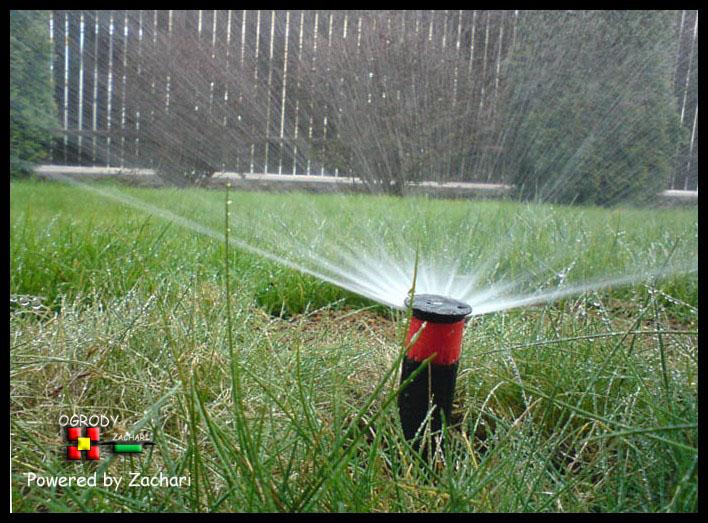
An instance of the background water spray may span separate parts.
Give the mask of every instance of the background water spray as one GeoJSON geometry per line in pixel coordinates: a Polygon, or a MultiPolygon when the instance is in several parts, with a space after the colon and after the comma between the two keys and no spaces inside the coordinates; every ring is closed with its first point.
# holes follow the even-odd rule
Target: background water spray
{"type": "MultiPolygon", "coordinates": [[[[613,233],[583,227],[585,209],[577,210],[571,226],[547,202],[650,205],[663,188],[698,186],[691,171],[697,136],[687,116],[697,104],[693,42],[698,30],[694,12],[446,12],[144,11],[130,12],[56,11],[45,13],[14,12],[13,20],[36,26],[36,36],[22,45],[47,49],[49,76],[12,69],[22,87],[11,101],[11,110],[19,114],[22,97],[52,89],[56,107],[37,101],[32,107],[61,130],[51,147],[51,162],[155,168],[163,179],[181,185],[201,182],[218,170],[348,175],[361,179],[369,191],[403,195],[412,183],[460,180],[511,183],[514,195],[537,204],[512,210],[502,204],[472,205],[443,219],[430,212],[422,199],[408,199],[401,216],[367,215],[367,201],[344,193],[333,207],[310,206],[306,198],[295,197],[278,208],[233,207],[233,245],[393,307],[401,307],[412,277],[413,247],[424,237],[418,289],[467,301],[480,313],[556,299],[583,291],[697,270],[694,228],[682,230],[671,253],[646,251],[648,242],[636,242],[644,226],[617,210],[613,233]],[[533,244],[551,245],[551,251],[539,252],[533,244]],[[597,264],[601,251],[613,262],[597,264]]],[[[181,205],[167,209],[157,201],[138,200],[118,187],[89,189],[215,238],[221,237],[219,216],[223,210],[211,199],[187,192],[181,205]]]]}

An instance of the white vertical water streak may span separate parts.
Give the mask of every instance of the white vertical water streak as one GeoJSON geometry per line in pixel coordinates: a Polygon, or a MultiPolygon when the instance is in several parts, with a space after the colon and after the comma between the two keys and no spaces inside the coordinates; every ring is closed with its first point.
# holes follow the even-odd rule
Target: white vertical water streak
{"type": "MultiPolygon", "coordinates": [[[[293,164],[292,173],[297,174],[298,141],[300,117],[299,110],[299,99],[297,99],[295,103],[295,112],[294,135],[294,145],[293,164]]],[[[303,37],[304,25],[304,13],[302,10],[300,13],[299,33],[298,40],[298,65],[302,62],[303,37]]],[[[300,79],[301,75],[297,74],[297,91],[300,92],[301,83],[300,79]]]]}
{"type": "MultiPolygon", "coordinates": [[[[483,51],[483,57],[482,74],[481,76],[482,80],[480,98],[480,104],[479,108],[481,114],[485,104],[485,81],[486,77],[487,57],[489,37],[490,19],[490,13],[487,13],[486,21],[484,42],[483,51]]],[[[484,118],[483,114],[481,118],[484,118]]]]}
{"type": "MultiPolygon", "coordinates": [[[[245,49],[246,25],[248,10],[242,10],[241,38],[240,47],[240,71],[243,72],[244,71],[245,49]]],[[[239,96],[238,101],[239,105],[241,104],[244,96],[244,90],[242,86],[239,90],[239,96]]],[[[239,154],[238,162],[239,170],[241,170],[241,155],[239,154]]],[[[242,168],[245,172],[246,167],[242,168]]],[[[244,158],[244,166],[246,162],[244,158]]]]}
{"type": "MultiPolygon", "coordinates": [[[[215,51],[216,35],[217,21],[218,11],[213,9],[212,22],[212,31],[211,52],[210,57],[213,62],[216,55],[215,51]]],[[[210,84],[209,103],[208,114],[211,116],[213,113],[213,108],[215,85],[215,83],[212,77],[210,84]]]]}
{"type": "MultiPolygon", "coordinates": [[[[694,26],[694,33],[691,46],[691,50],[689,56],[684,85],[680,116],[680,124],[682,128],[684,126],[685,112],[690,82],[692,61],[693,62],[694,51],[696,47],[698,15],[697,14],[694,26]]],[[[675,189],[677,169],[675,168],[671,170],[671,177],[670,188],[675,189]]],[[[687,187],[688,171],[686,171],[684,179],[684,187],[687,187]]],[[[681,33],[683,29],[685,10],[684,10],[682,15],[681,28],[681,33]]],[[[681,39],[679,36],[678,45],[678,50],[679,56],[681,51],[681,39]]],[[[680,144],[677,144],[676,150],[676,154],[678,157],[680,150],[680,144]]],[[[678,63],[677,65],[677,75],[678,73],[678,63]]]]}
{"type": "MultiPolygon", "coordinates": [[[[226,55],[226,62],[225,66],[227,75],[228,78],[228,74],[230,63],[230,59],[231,39],[232,31],[231,27],[232,21],[232,11],[228,10],[227,16],[226,55]]],[[[228,104],[229,86],[228,81],[224,87],[224,107],[228,108],[228,104]]],[[[223,116],[222,124],[226,129],[228,121],[228,110],[226,110],[223,116]]]]}
{"type": "MultiPolygon", "coordinates": [[[[157,11],[153,9],[153,20],[152,22],[153,26],[152,39],[153,51],[155,50],[157,39],[157,11]]],[[[151,75],[151,86],[150,88],[151,96],[154,100],[156,93],[157,84],[155,75],[151,75]]],[[[151,125],[154,125],[154,117],[155,113],[154,104],[150,104],[150,116],[149,121],[151,125]]]]}
{"type": "Polygon", "coordinates": [[[500,76],[502,56],[502,50],[504,30],[504,16],[503,14],[499,24],[499,33],[498,50],[496,64],[495,74],[494,93],[492,103],[492,115],[495,112],[498,95],[500,80],[500,76]]]}
{"type": "Polygon", "coordinates": [[[476,18],[477,14],[476,10],[473,10],[472,15],[471,37],[470,40],[470,56],[468,66],[468,75],[471,75],[472,71],[474,57],[475,45],[475,40],[476,18]]]}
{"type": "Polygon", "coordinates": [[[240,51],[241,49],[240,60],[240,65],[243,66],[245,57],[245,48],[246,28],[247,10],[243,10],[242,13],[241,41],[241,46],[240,51]]]}
{"type": "MultiPolygon", "coordinates": [[[[316,65],[318,31],[319,14],[316,10],[314,20],[313,41],[313,45],[312,62],[311,66],[314,68],[316,65]]],[[[308,139],[312,142],[313,130],[314,126],[313,111],[310,111],[310,115],[308,127],[308,139]]],[[[311,174],[311,160],[309,154],[307,160],[306,172],[307,176],[311,174]]]]}
{"type": "Polygon", "coordinates": [[[93,82],[92,105],[92,119],[91,123],[92,135],[92,163],[95,165],[97,161],[97,128],[98,123],[97,119],[98,107],[98,84],[99,82],[98,67],[99,56],[98,51],[99,25],[99,19],[98,12],[95,12],[94,45],[94,61],[93,82]]]}
{"type": "Polygon", "coordinates": [[[69,81],[68,77],[69,71],[69,32],[68,15],[65,11],[64,16],[64,79],[63,77],[64,85],[63,110],[63,128],[64,134],[63,141],[65,152],[68,146],[68,101],[69,81]]]}
{"type": "Polygon", "coordinates": [[[127,76],[126,72],[127,68],[128,45],[129,31],[129,24],[128,11],[126,10],[124,18],[123,36],[124,38],[123,49],[121,89],[121,143],[120,164],[123,168],[125,164],[125,132],[127,115],[126,110],[126,96],[127,76]]]}
{"type": "Polygon", "coordinates": [[[458,15],[457,34],[455,46],[455,65],[453,75],[453,99],[452,103],[454,108],[457,104],[458,85],[459,69],[459,61],[458,61],[461,45],[462,17],[462,10],[458,10],[458,15]]]}
{"type": "MultiPolygon", "coordinates": [[[[471,82],[472,71],[475,51],[475,34],[476,26],[477,10],[472,10],[472,20],[470,32],[471,32],[470,39],[469,58],[467,72],[467,82],[471,82]]],[[[468,162],[467,158],[463,157],[460,163],[460,179],[464,179],[465,169],[468,162]]],[[[465,101],[465,104],[469,104],[469,101],[465,101]]]]}
{"type": "Polygon", "coordinates": [[[217,26],[217,22],[218,10],[213,10],[213,15],[212,34],[211,51],[212,49],[211,55],[212,61],[215,57],[216,36],[217,26]]]}
{"type": "Polygon", "coordinates": [[[694,52],[696,48],[698,25],[698,16],[696,15],[694,27],[692,43],[687,70],[683,98],[680,115],[681,123],[683,125],[689,87],[691,75],[691,66],[693,62],[694,52]]]}
{"type": "Polygon", "coordinates": [[[78,154],[80,159],[82,154],[83,136],[82,137],[83,123],[83,108],[84,58],[84,31],[85,27],[84,22],[84,16],[83,12],[80,16],[79,39],[79,81],[78,104],[78,122],[77,126],[78,130],[78,154]]]}
{"type": "Polygon", "coordinates": [[[431,15],[430,22],[428,33],[428,42],[432,42],[433,36],[433,32],[434,20],[435,10],[430,11],[431,15]]]}
{"type": "Polygon", "coordinates": [[[264,170],[265,174],[269,172],[269,154],[271,118],[271,99],[273,69],[274,47],[275,23],[275,10],[271,10],[271,21],[269,45],[268,64],[267,90],[266,99],[265,137],[264,170]]]}
{"type": "Polygon", "coordinates": [[[446,48],[447,40],[448,15],[449,11],[444,9],[443,14],[443,24],[442,40],[441,42],[443,51],[446,48]]]}
{"type": "Polygon", "coordinates": [[[113,71],[113,45],[114,23],[113,13],[111,12],[109,20],[109,59],[107,73],[107,117],[106,124],[107,128],[106,151],[106,165],[110,167],[111,155],[110,157],[111,149],[111,127],[112,97],[112,91],[113,81],[112,77],[113,71]]]}
{"type": "MultiPolygon", "coordinates": [[[[329,16],[328,37],[328,42],[327,53],[329,54],[331,51],[332,38],[333,30],[333,15],[331,12],[329,16]]],[[[323,119],[323,144],[327,142],[327,137],[328,119],[326,114],[323,119]]],[[[320,175],[324,175],[324,162],[322,162],[320,170],[320,175]]],[[[330,70],[329,65],[328,65],[326,70],[328,74],[330,70]]]]}
{"type": "MultiPolygon", "coordinates": [[[[698,106],[697,102],[694,115],[694,119],[692,129],[689,152],[687,163],[685,180],[684,185],[684,190],[688,190],[688,183],[690,171],[693,159],[693,154],[696,132],[697,124],[698,106]]],[[[696,188],[698,184],[698,180],[696,180],[696,188]]]]}
{"type": "Polygon", "coordinates": [[[287,85],[289,42],[290,16],[290,10],[286,11],[285,32],[284,54],[283,71],[283,77],[281,95],[281,108],[279,137],[280,141],[281,153],[278,168],[278,174],[282,174],[282,150],[284,146],[285,113],[287,90],[287,85]]]}
{"type": "MultiPolygon", "coordinates": [[[[260,35],[261,15],[261,11],[257,9],[256,14],[256,38],[254,66],[254,92],[258,87],[258,66],[260,46],[260,35]]],[[[255,144],[252,142],[250,152],[250,173],[254,173],[255,153],[255,144]]]]}
{"type": "MultiPolygon", "coordinates": [[[[49,32],[49,37],[50,47],[51,51],[49,55],[50,56],[49,60],[50,80],[51,92],[54,93],[55,87],[54,68],[53,66],[55,54],[56,54],[54,36],[54,12],[50,9],[48,18],[49,32]]],[[[49,156],[50,162],[54,163],[54,147],[53,143],[49,150],[49,156]]]]}
{"type": "MultiPolygon", "coordinates": [[[[143,10],[138,10],[138,28],[137,39],[138,53],[137,72],[138,78],[142,75],[142,56],[143,34],[143,10]]],[[[135,157],[138,161],[140,158],[140,121],[141,117],[140,110],[136,108],[134,117],[135,119],[135,139],[134,143],[135,157]]]]}

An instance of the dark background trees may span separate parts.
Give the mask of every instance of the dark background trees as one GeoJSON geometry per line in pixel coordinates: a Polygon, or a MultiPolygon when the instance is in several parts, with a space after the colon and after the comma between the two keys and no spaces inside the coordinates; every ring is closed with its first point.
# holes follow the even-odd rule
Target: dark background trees
{"type": "Polygon", "coordinates": [[[665,187],[672,168],[672,160],[682,136],[675,99],[672,95],[672,77],[676,52],[676,40],[673,30],[674,13],[655,11],[609,11],[575,12],[525,12],[517,26],[517,40],[508,69],[505,109],[509,135],[506,141],[504,169],[522,197],[569,203],[611,204],[620,201],[641,201],[654,196],[665,187]]]}
{"type": "Polygon", "coordinates": [[[50,70],[51,50],[48,28],[48,13],[43,11],[10,11],[10,175],[25,175],[31,172],[32,165],[46,157],[53,130],[57,127],[56,110],[52,90],[50,70]]]}

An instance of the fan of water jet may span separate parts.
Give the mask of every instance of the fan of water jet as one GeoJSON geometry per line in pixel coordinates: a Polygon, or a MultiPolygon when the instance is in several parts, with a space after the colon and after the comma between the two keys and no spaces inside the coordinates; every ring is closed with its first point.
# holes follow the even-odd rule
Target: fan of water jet
{"type": "MultiPolygon", "coordinates": [[[[639,264],[632,254],[643,246],[644,236],[651,230],[644,220],[639,228],[623,230],[623,256],[606,231],[581,228],[586,244],[539,235],[544,227],[535,227],[519,209],[508,212],[506,221],[517,225],[504,228],[508,233],[506,241],[494,241],[498,221],[489,221],[487,226],[477,224],[475,236],[445,234],[446,226],[438,231],[417,212],[422,206],[437,204],[420,200],[413,205],[400,204],[394,217],[385,201],[368,220],[359,220],[359,198],[335,197],[339,205],[329,211],[312,209],[310,197],[302,196],[283,198],[275,195],[250,200],[245,195],[233,194],[231,241],[241,248],[393,307],[400,308],[409,289],[415,256],[413,245],[422,244],[417,286],[419,292],[454,297],[472,305],[475,315],[557,299],[590,290],[630,284],[645,279],[696,270],[695,235],[674,240],[674,249],[666,253],[641,250],[642,256],[655,255],[639,264]],[[594,245],[594,259],[586,255],[587,245],[594,245]],[[544,267],[527,265],[535,259],[543,260],[544,267]],[[598,257],[604,262],[595,266],[598,257]]],[[[152,193],[153,202],[143,202],[114,189],[88,188],[217,239],[223,237],[219,225],[223,208],[217,197],[203,193],[183,200],[184,207],[173,204],[175,212],[160,207],[160,192],[152,193]]],[[[552,211],[568,228],[586,226],[575,211],[552,211]]],[[[498,205],[486,201],[479,211],[498,217],[498,205]]],[[[541,223],[546,221],[547,213],[540,213],[534,208],[525,208],[526,212],[542,216],[541,223]]],[[[452,215],[436,215],[436,221],[454,222],[452,215]]],[[[654,229],[653,233],[660,240],[663,231],[654,229]]]]}

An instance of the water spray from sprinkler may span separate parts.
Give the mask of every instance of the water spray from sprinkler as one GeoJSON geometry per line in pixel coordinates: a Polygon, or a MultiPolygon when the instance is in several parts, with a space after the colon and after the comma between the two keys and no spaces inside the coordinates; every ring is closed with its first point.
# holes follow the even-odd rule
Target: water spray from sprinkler
{"type": "Polygon", "coordinates": [[[430,432],[434,435],[441,431],[444,419],[447,424],[450,420],[465,321],[472,312],[472,308],[465,303],[451,298],[429,294],[419,294],[405,300],[406,307],[412,307],[412,316],[406,340],[407,352],[402,364],[401,375],[401,383],[407,380],[426,360],[430,359],[429,365],[417,374],[408,385],[400,393],[398,399],[399,412],[402,428],[406,439],[412,441],[414,449],[419,450],[425,431],[425,423],[430,411],[430,432]]]}

